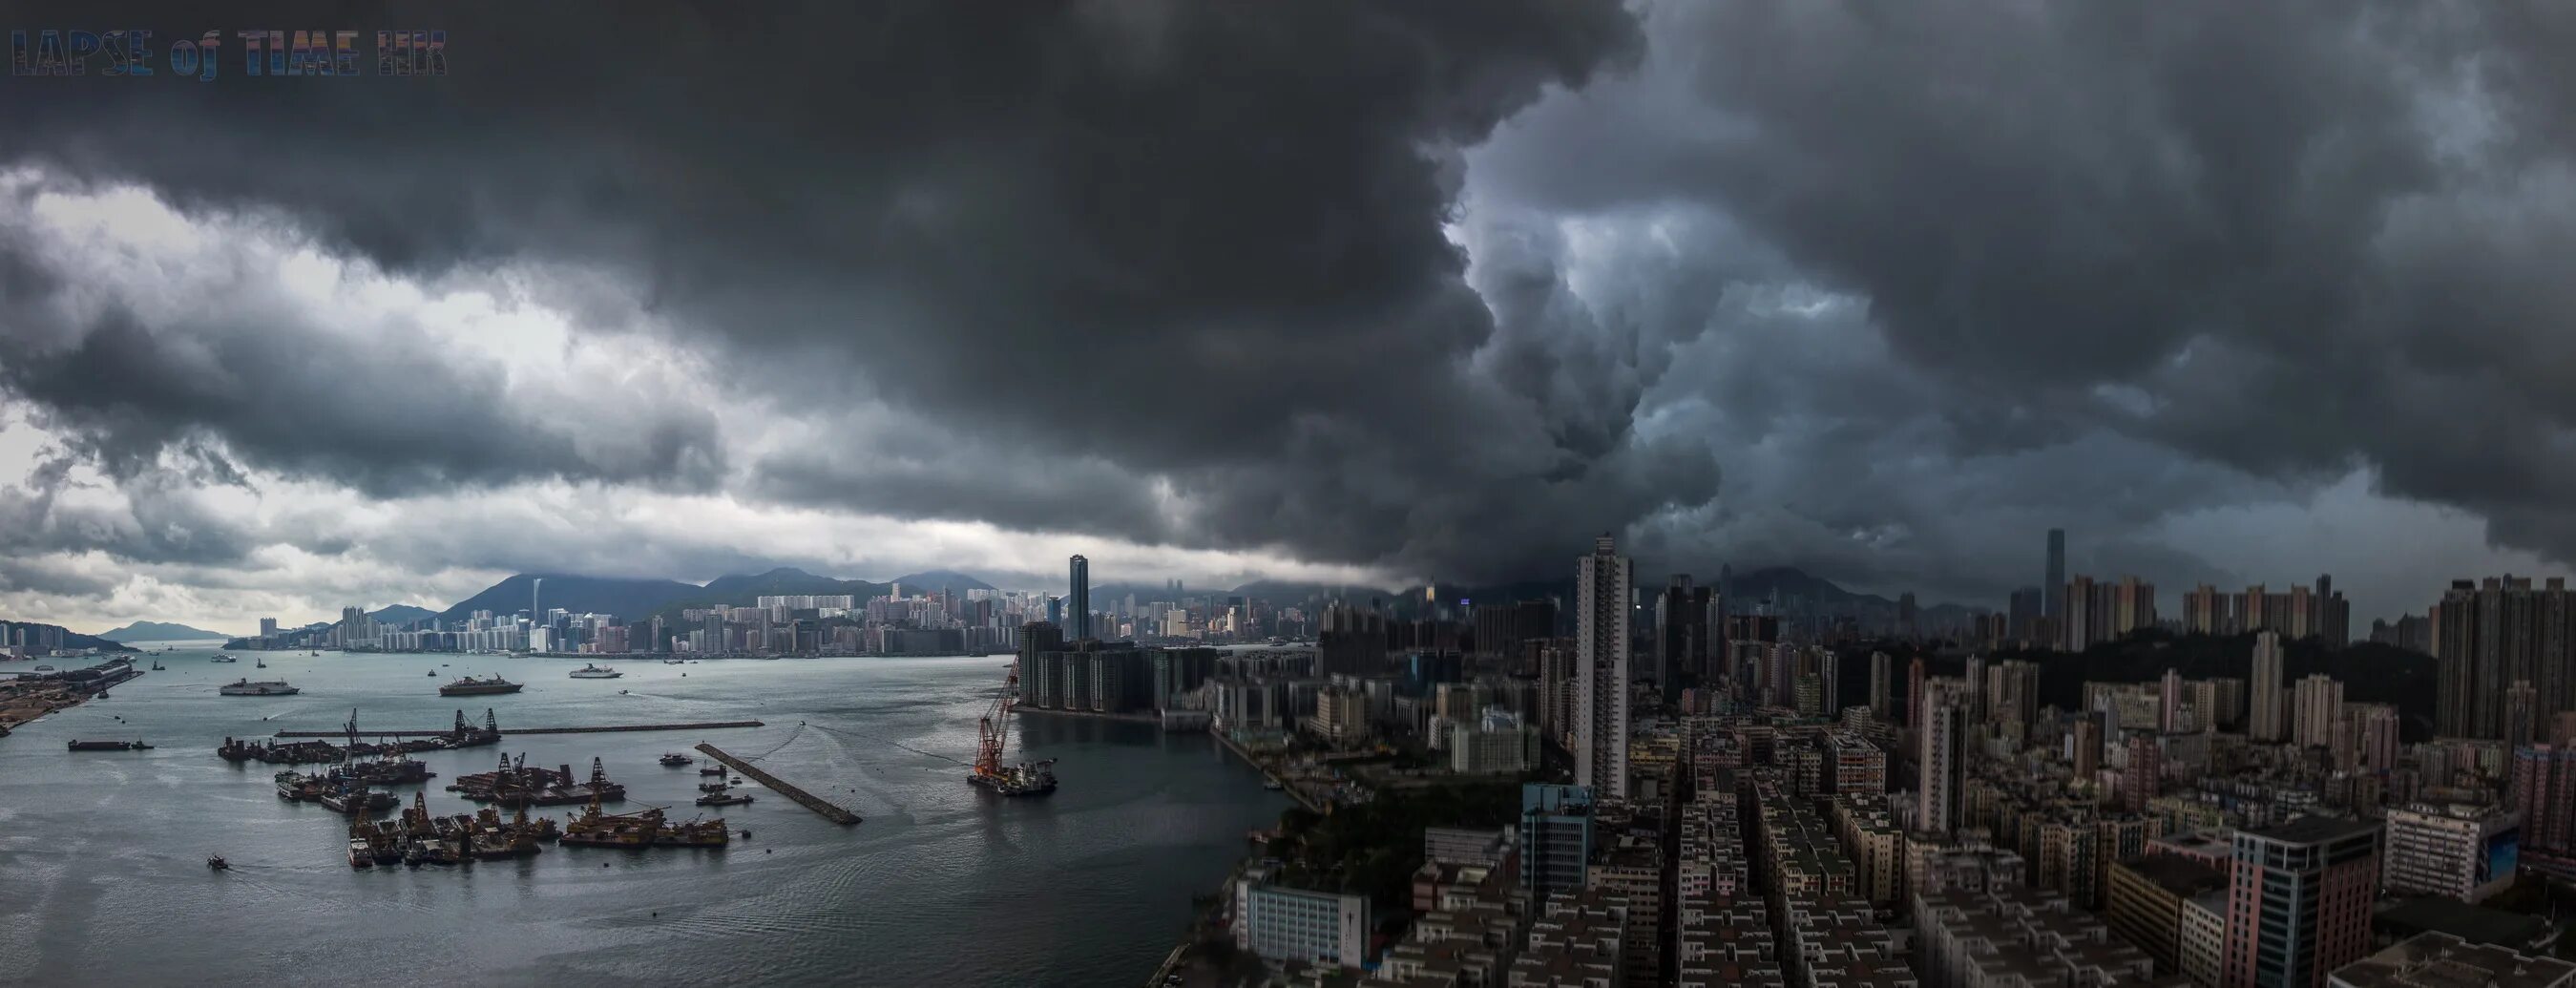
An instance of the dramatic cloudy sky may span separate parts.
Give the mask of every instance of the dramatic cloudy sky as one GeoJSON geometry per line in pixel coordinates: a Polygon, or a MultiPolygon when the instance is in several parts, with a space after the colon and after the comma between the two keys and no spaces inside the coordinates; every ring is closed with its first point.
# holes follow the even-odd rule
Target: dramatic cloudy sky
{"type": "Polygon", "coordinates": [[[0,27],[151,27],[160,40],[221,28],[444,27],[453,74],[443,79],[245,79],[234,40],[219,80],[0,78],[0,551],[0,615],[95,626],[152,617],[241,630],[259,615],[312,619],[348,602],[443,604],[516,570],[703,578],[773,563],[878,579],[927,565],[1037,578],[1084,550],[1102,579],[1484,580],[1559,573],[1599,530],[1621,532],[1650,573],[1791,563],[1858,588],[1986,604],[2039,577],[2043,529],[2067,527],[2075,570],[2188,586],[2337,578],[2363,619],[2419,608],[2451,576],[2559,570],[2576,554],[2576,128],[2576,14],[2475,3],[1638,3],[841,3],[678,7],[606,24],[575,4],[263,5],[257,15],[79,6],[0,27]]]}

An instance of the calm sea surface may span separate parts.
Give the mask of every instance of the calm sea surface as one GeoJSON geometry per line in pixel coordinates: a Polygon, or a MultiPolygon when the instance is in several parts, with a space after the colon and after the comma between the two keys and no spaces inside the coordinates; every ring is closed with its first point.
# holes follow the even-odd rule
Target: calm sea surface
{"type": "Polygon", "coordinates": [[[1285,801],[1201,735],[1166,736],[1148,725],[1036,715],[1018,719],[1014,754],[1057,758],[1062,788],[1049,798],[1005,801],[966,784],[954,763],[902,747],[970,759],[978,718],[1000,684],[1007,658],[618,662],[621,680],[568,680],[580,661],[469,656],[243,653],[240,664],[210,664],[203,642],[158,657],[167,666],[0,739],[0,984],[600,984],[1139,985],[1183,932],[1191,895],[1213,891],[1253,829],[1273,823],[1285,801]],[[443,729],[462,704],[473,720],[492,707],[503,728],[760,719],[761,729],[507,737],[500,747],[418,755],[439,775],[421,789],[442,816],[475,808],[442,788],[459,775],[490,770],[503,750],[584,775],[594,755],[630,793],[624,811],[658,804],[692,816],[698,767],[662,768],[656,756],[707,740],[866,817],[845,829],[755,785],[756,803],[713,811],[755,836],[722,851],[550,848],[533,859],[449,868],[348,868],[345,820],[317,806],[277,799],[268,765],[231,765],[211,753],[223,736],[337,727],[355,706],[362,729],[443,729]],[[442,699],[434,687],[463,673],[497,673],[529,685],[518,695],[442,699]],[[214,686],[242,677],[288,679],[302,694],[275,698],[218,697],[214,686]],[[68,753],[66,739],[140,738],[154,751],[68,753]],[[208,854],[228,856],[232,872],[209,872],[208,854]]]}

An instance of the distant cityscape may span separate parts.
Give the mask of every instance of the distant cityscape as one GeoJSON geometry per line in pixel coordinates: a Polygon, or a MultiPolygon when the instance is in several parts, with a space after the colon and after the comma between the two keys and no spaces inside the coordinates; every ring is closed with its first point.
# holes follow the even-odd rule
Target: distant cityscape
{"type": "MultiPolygon", "coordinates": [[[[2129,984],[2209,988],[2446,985],[2576,986],[2555,915],[2576,875],[2576,609],[2562,580],[2455,580],[2423,614],[2378,623],[2360,643],[2330,576],[2306,585],[2184,592],[2180,617],[2160,615],[2152,583],[2064,574],[2065,532],[2049,531],[2040,565],[2053,585],[2015,590],[2002,610],[1870,608],[1869,598],[1815,599],[1682,575],[1643,585],[1611,536],[1600,537],[1554,593],[1483,601],[1439,590],[1357,599],[1310,589],[1293,604],[1242,592],[1192,592],[1178,581],[1097,600],[1089,560],[1070,557],[1063,594],[892,584],[879,593],[761,594],[740,605],[677,603],[630,615],[547,607],[545,578],[526,578],[527,608],[439,614],[345,608],[339,621],[284,629],[272,618],[228,648],[601,656],[727,657],[1013,655],[1009,715],[1115,718],[1211,735],[1298,804],[1233,871],[1158,978],[1238,985],[1758,985],[1992,988],[2129,984]]],[[[10,688],[27,711],[55,710],[134,674],[113,663],[30,678],[10,688]]],[[[12,654],[63,652],[62,629],[0,627],[12,654]]]]}

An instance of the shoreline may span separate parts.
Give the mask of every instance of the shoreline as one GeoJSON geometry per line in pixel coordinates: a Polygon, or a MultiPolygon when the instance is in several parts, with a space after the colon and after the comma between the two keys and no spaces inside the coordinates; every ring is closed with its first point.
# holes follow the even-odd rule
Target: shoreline
{"type": "Polygon", "coordinates": [[[1160,725],[1160,715],[1144,714],[1111,713],[1092,711],[1019,706],[1014,704],[1010,712],[1017,714],[1043,714],[1160,725]]]}

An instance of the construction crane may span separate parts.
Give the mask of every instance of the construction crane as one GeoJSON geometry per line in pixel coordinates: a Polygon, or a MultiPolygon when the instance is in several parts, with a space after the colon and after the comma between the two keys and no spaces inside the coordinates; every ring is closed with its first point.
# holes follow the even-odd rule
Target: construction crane
{"type": "Polygon", "coordinates": [[[1034,796],[1053,792],[1057,783],[1051,769],[1053,759],[1007,766],[1002,761],[1008,745],[1010,712],[1016,701],[1017,679],[1015,667],[1006,674],[1005,687],[979,723],[979,739],[976,759],[968,780],[1006,796],[1034,796]]]}
{"type": "Polygon", "coordinates": [[[980,784],[990,784],[1003,778],[1004,772],[1001,760],[1008,743],[1010,709],[1016,698],[1016,663],[1011,671],[1006,673],[1005,688],[980,721],[978,750],[972,770],[972,779],[980,784]]]}

